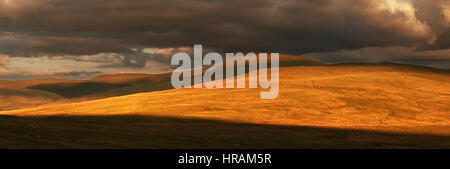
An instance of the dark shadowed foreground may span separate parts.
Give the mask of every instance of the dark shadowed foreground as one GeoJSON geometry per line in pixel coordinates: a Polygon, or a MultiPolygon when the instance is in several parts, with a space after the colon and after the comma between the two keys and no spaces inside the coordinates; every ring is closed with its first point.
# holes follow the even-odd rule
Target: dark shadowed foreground
{"type": "Polygon", "coordinates": [[[187,119],[144,116],[63,116],[29,117],[0,116],[0,148],[450,148],[450,136],[444,136],[405,134],[396,134],[380,132],[358,130],[291,126],[232,123],[212,120],[187,119]]]}

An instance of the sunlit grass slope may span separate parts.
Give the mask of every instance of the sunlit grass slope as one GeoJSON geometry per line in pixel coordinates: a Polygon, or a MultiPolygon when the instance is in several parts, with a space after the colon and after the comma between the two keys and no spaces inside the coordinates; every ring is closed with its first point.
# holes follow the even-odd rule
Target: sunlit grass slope
{"type": "Polygon", "coordinates": [[[417,132],[450,134],[450,76],[446,71],[436,72],[430,69],[398,65],[368,66],[343,65],[339,66],[286,67],[280,68],[280,93],[278,98],[273,100],[261,100],[259,96],[262,89],[177,89],[137,94],[83,102],[42,106],[35,108],[1,112],[1,114],[24,116],[71,115],[93,116],[104,115],[142,115],[209,119],[260,124],[271,124],[342,127],[347,128],[372,128],[376,129],[392,127],[388,130],[403,130],[402,128],[416,127],[417,132]],[[441,126],[438,131],[422,130],[416,126],[441,126]]]}
{"type": "MultiPolygon", "coordinates": [[[[14,81],[4,81],[0,80],[0,110],[8,110],[33,107],[45,104],[54,104],[92,100],[144,92],[159,91],[173,88],[170,82],[171,73],[161,74],[128,74],[118,74],[102,75],[86,80],[51,79],[53,78],[24,80],[14,81]]],[[[309,58],[289,55],[280,55],[280,66],[307,66],[324,65],[321,63],[313,60],[309,58]]]]}

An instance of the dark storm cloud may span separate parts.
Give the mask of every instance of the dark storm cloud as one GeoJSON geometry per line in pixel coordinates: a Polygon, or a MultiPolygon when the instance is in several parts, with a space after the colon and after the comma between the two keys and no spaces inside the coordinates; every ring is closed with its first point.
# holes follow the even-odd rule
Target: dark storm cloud
{"type": "Polygon", "coordinates": [[[43,35],[37,35],[26,33],[2,33],[0,36],[0,47],[1,53],[6,54],[13,56],[20,56],[59,55],[90,55],[105,52],[133,52],[128,48],[116,43],[112,40],[105,38],[74,36],[43,35]]]}
{"type": "Polygon", "coordinates": [[[47,54],[52,55],[88,55],[105,52],[122,53],[127,58],[123,64],[128,65],[144,64],[143,55],[130,49],[153,47],[161,48],[191,46],[195,43],[203,44],[203,46],[224,51],[258,51],[298,54],[346,49],[355,49],[372,46],[397,46],[416,47],[420,49],[441,49],[450,47],[450,33],[443,10],[443,4],[447,1],[408,0],[296,0],[153,0],[2,0],[0,4],[0,33],[0,53],[16,56],[47,54]]]}

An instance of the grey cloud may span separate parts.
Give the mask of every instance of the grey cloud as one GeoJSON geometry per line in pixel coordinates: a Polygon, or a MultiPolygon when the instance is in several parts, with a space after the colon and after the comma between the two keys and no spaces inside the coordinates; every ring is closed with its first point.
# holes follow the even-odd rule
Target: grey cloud
{"type": "MultiPolygon", "coordinates": [[[[158,62],[166,65],[170,65],[170,61],[172,56],[176,53],[181,52],[188,53],[193,58],[193,47],[182,47],[180,48],[156,48],[134,49],[133,52],[126,53],[106,54],[97,55],[91,56],[79,57],[75,59],[81,61],[98,62],[105,63],[99,66],[101,68],[124,67],[128,67],[141,68],[147,65],[148,61],[158,62]]],[[[204,53],[211,51],[212,50],[208,48],[203,48],[204,53]]]]}
{"type": "Polygon", "coordinates": [[[123,62],[123,61],[125,58],[125,56],[115,53],[100,53],[102,54],[90,55],[86,55],[75,57],[74,56],[73,60],[83,62],[92,62],[108,64],[117,64],[123,62]]]}
{"type": "Polygon", "coordinates": [[[105,38],[85,37],[74,37],[50,35],[32,35],[28,34],[8,33],[0,34],[0,52],[12,56],[36,56],[45,55],[49,56],[60,55],[90,55],[105,52],[132,52],[130,49],[105,38]]]}
{"type": "Polygon", "coordinates": [[[57,55],[88,55],[107,52],[118,53],[126,57],[121,64],[110,64],[104,66],[121,66],[142,67],[151,56],[162,57],[162,56],[144,54],[130,50],[137,48],[155,47],[164,48],[190,46],[202,43],[205,47],[214,48],[220,52],[229,51],[279,52],[283,53],[298,54],[370,47],[398,46],[415,47],[420,50],[450,48],[450,30],[445,24],[441,7],[445,0],[400,0],[396,1],[348,0],[221,0],[200,0],[196,1],[174,0],[65,0],[17,0],[0,3],[0,34],[0,53],[26,56],[38,54],[57,55]]]}
{"type": "Polygon", "coordinates": [[[143,67],[147,61],[151,59],[151,55],[149,54],[144,53],[140,52],[137,52],[133,53],[126,53],[118,55],[119,57],[120,55],[123,59],[119,62],[113,63],[107,63],[99,66],[102,68],[113,67],[143,67]]]}
{"type": "Polygon", "coordinates": [[[52,74],[56,76],[72,77],[76,77],[85,78],[90,76],[95,75],[102,73],[101,71],[57,71],[52,74]]]}

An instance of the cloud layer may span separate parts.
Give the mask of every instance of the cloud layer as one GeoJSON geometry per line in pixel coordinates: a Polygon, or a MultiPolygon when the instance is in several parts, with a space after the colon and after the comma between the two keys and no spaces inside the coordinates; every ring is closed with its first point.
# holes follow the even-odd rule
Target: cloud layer
{"type": "MultiPolygon", "coordinates": [[[[212,0],[187,1],[183,0],[81,0],[77,1],[67,0],[2,0],[0,4],[0,31],[4,32],[0,42],[0,52],[15,55],[26,55],[43,53],[54,54],[94,54],[104,52],[131,52],[130,48],[147,47],[172,47],[191,46],[195,43],[201,43],[205,46],[227,50],[280,50],[280,52],[299,53],[358,48],[370,46],[400,45],[405,46],[422,46],[433,45],[439,36],[447,33],[448,29],[443,30],[449,18],[447,1],[411,0],[382,0],[378,1],[360,0],[262,0],[212,0]],[[424,15],[423,10],[429,11],[424,15]],[[431,13],[436,13],[434,18],[431,13]]],[[[443,44],[441,48],[449,46],[443,44]]]]}
{"type": "Polygon", "coordinates": [[[246,51],[261,52],[276,52],[294,54],[316,53],[367,48],[379,48],[397,46],[419,51],[432,50],[441,50],[450,48],[450,3],[446,0],[276,0],[110,0],[0,0],[0,53],[9,57],[69,56],[87,56],[83,59],[98,62],[105,62],[104,67],[144,67],[148,61],[162,61],[167,54],[141,52],[145,49],[181,49],[197,43],[220,52],[246,51]],[[111,53],[116,55],[112,58],[97,56],[111,53]],[[112,59],[121,59],[120,62],[111,62],[112,59]]]}

